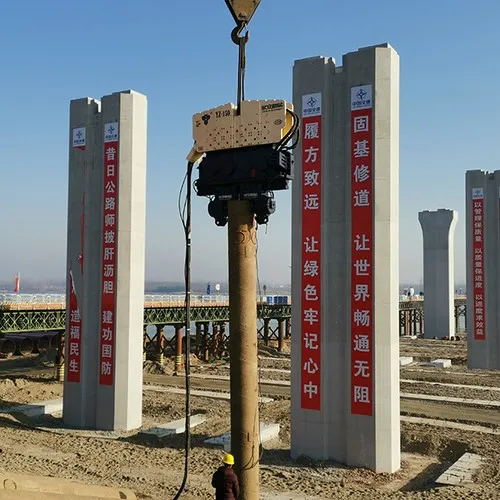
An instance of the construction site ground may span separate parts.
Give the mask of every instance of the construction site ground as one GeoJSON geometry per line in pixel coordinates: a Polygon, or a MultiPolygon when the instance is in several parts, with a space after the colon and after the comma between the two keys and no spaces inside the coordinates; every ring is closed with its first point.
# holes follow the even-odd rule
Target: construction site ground
{"type": "MultiPolygon", "coordinates": [[[[274,402],[261,404],[261,422],[280,423],[280,437],[264,444],[261,461],[261,498],[320,499],[383,499],[387,498],[436,499],[500,499],[500,408],[492,406],[401,398],[401,415],[402,469],[395,474],[378,475],[368,470],[347,468],[334,462],[315,462],[304,456],[296,461],[290,460],[290,385],[273,385],[272,381],[289,381],[290,358],[288,345],[282,354],[273,347],[261,347],[260,354],[261,395],[274,398],[274,402]],[[466,452],[476,453],[483,457],[483,465],[471,484],[460,486],[438,486],[435,479],[466,452]],[[462,429],[431,426],[432,419],[445,423],[466,424],[462,429]],[[410,423],[406,417],[423,417],[428,423],[410,423]],[[480,426],[474,432],[467,425],[480,426]]],[[[31,357],[0,359],[0,471],[6,471],[74,479],[85,483],[128,488],[144,499],[172,499],[182,480],[184,457],[184,435],[168,436],[160,439],[135,432],[121,434],[101,432],[91,435],[87,432],[64,429],[60,414],[31,418],[8,414],[7,410],[14,405],[52,400],[62,397],[63,385],[52,380],[54,370],[47,358],[31,357]]],[[[494,401],[500,401],[500,373],[466,370],[466,342],[406,340],[400,342],[401,356],[414,356],[415,364],[401,368],[401,393],[494,401]],[[453,367],[445,370],[428,367],[422,363],[438,358],[451,358],[453,367]]],[[[230,430],[230,401],[198,397],[192,397],[192,414],[204,414],[208,419],[193,430],[188,489],[182,499],[214,499],[214,492],[210,484],[211,474],[220,465],[223,451],[203,443],[206,439],[230,430]]],[[[185,401],[183,395],[149,390],[145,387],[143,404],[144,428],[183,418],[185,401]]],[[[228,361],[205,363],[193,358],[192,374],[216,378],[192,378],[192,389],[229,392],[228,361]]],[[[165,366],[149,361],[144,366],[144,386],[184,387],[184,378],[172,376],[173,360],[166,360],[165,366]]]]}

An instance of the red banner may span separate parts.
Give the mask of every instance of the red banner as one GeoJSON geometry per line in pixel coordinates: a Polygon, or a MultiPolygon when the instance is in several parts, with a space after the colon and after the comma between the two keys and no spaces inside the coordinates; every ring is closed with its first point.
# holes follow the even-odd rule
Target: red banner
{"type": "Polygon", "coordinates": [[[102,251],[101,325],[100,330],[100,351],[99,364],[100,370],[99,381],[100,385],[113,385],[114,377],[116,309],[116,281],[118,202],[118,174],[119,162],[118,153],[119,149],[118,132],[118,123],[105,123],[104,130],[104,187],[103,194],[102,251]]]}
{"type": "Polygon", "coordinates": [[[474,340],[485,340],[486,334],[486,325],[484,285],[484,195],[483,188],[474,188],[472,191],[472,201],[473,211],[472,218],[473,250],[473,260],[472,265],[474,297],[473,301],[474,305],[473,313],[474,319],[474,340]]]}
{"type": "Polygon", "coordinates": [[[351,253],[351,414],[371,416],[373,412],[373,290],[374,243],[373,220],[374,205],[373,132],[372,99],[372,85],[351,88],[351,226],[352,230],[351,253]]]}
{"type": "Polygon", "coordinates": [[[68,344],[67,367],[67,382],[80,383],[81,361],[81,318],[76,295],[72,271],[70,269],[69,274],[69,286],[70,290],[69,305],[69,310],[68,333],[66,337],[68,344]]]}
{"type": "Polygon", "coordinates": [[[302,97],[302,252],[302,276],[301,285],[302,289],[301,306],[301,409],[320,410],[321,406],[321,169],[322,165],[321,154],[321,94],[310,94],[302,97]]]}

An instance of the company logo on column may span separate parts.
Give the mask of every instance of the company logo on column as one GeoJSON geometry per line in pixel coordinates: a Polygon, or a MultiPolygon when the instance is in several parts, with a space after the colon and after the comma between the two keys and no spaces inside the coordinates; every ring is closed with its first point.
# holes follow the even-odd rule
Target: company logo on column
{"type": "Polygon", "coordinates": [[[474,340],[485,340],[486,334],[485,293],[484,291],[485,283],[485,278],[484,265],[485,261],[484,254],[484,192],[483,188],[472,188],[472,240],[473,254],[472,258],[473,294],[474,340]]]}
{"type": "Polygon", "coordinates": [[[314,93],[312,94],[302,95],[302,117],[310,117],[321,116],[322,112],[322,93],[314,93]]]}
{"type": "Polygon", "coordinates": [[[74,128],[72,132],[72,147],[76,149],[85,150],[86,148],[86,128],[84,127],[80,127],[78,128],[74,128]]]}
{"type": "Polygon", "coordinates": [[[321,256],[321,243],[322,239],[321,224],[322,211],[321,180],[322,165],[321,148],[321,128],[322,124],[321,109],[321,94],[310,94],[303,97],[302,142],[302,197],[301,201],[302,225],[301,333],[301,375],[300,379],[301,395],[301,409],[321,411],[321,256]]]}
{"type": "Polygon", "coordinates": [[[473,188],[472,191],[472,199],[475,200],[483,199],[484,197],[484,192],[483,188],[473,188]]]}
{"type": "Polygon", "coordinates": [[[110,142],[117,141],[118,139],[118,134],[119,130],[118,126],[118,122],[112,122],[110,123],[106,123],[104,126],[104,142],[110,142]]]}
{"type": "Polygon", "coordinates": [[[372,85],[364,85],[351,88],[351,111],[369,109],[373,107],[372,85]]]}

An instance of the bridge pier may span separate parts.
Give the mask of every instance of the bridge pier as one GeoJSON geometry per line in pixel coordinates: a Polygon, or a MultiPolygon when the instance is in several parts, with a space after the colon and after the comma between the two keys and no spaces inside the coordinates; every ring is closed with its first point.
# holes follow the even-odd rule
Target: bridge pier
{"type": "Polygon", "coordinates": [[[219,346],[220,341],[219,336],[219,326],[217,322],[212,322],[212,330],[211,347],[211,351],[210,355],[214,358],[217,357],[219,346]]]}
{"type": "MultiPolygon", "coordinates": [[[[0,334],[14,335],[39,331],[49,332],[40,337],[32,335],[41,353],[50,347],[59,353],[60,333],[65,323],[65,315],[64,304],[58,304],[53,309],[47,308],[47,304],[41,304],[38,310],[35,304],[28,309],[0,307],[0,334]]],[[[159,360],[161,354],[165,357],[175,355],[175,339],[167,341],[167,332],[164,327],[173,326],[180,321],[178,304],[169,305],[164,303],[155,307],[146,304],[143,321],[143,360],[159,360]],[[148,325],[155,326],[157,333],[150,338],[147,333],[148,325]]],[[[200,359],[208,361],[212,350],[211,323],[216,322],[219,326],[219,347],[213,351],[218,357],[227,354],[228,346],[225,331],[227,327],[221,308],[228,308],[224,305],[198,306],[193,307],[194,320],[196,325],[196,335],[193,350],[200,359]],[[205,318],[213,318],[210,322],[205,318]]],[[[259,339],[266,345],[277,343],[279,349],[280,319],[285,323],[285,339],[290,338],[291,319],[289,315],[291,306],[287,305],[266,305],[266,309],[260,308],[259,313],[261,323],[258,331],[259,339]],[[278,325],[274,327],[272,321],[277,321],[278,325]]],[[[425,300],[405,301],[400,302],[399,317],[399,336],[421,335],[425,329],[423,306],[425,300]]],[[[463,333],[467,326],[467,307],[465,298],[455,298],[454,316],[455,331],[463,333]]],[[[4,348],[11,354],[8,342],[4,348]]],[[[64,363],[64,350],[59,362],[64,363]]]]}
{"type": "Polygon", "coordinates": [[[200,356],[202,341],[202,324],[198,322],[195,325],[196,336],[195,345],[195,353],[197,357],[201,357],[200,356]]]}
{"type": "Polygon", "coordinates": [[[454,234],[458,215],[455,210],[440,209],[436,211],[423,211],[418,214],[419,221],[422,228],[424,248],[424,279],[425,295],[424,312],[426,319],[426,329],[425,338],[444,337],[454,337],[453,328],[454,286],[454,234]]]}
{"type": "Polygon", "coordinates": [[[175,358],[174,371],[174,375],[180,375],[183,369],[183,356],[182,352],[183,348],[183,324],[175,324],[175,358]]]}
{"type": "Polygon", "coordinates": [[[157,332],[156,335],[155,340],[156,340],[155,344],[156,350],[156,361],[163,365],[164,363],[164,346],[165,342],[164,331],[164,326],[162,325],[156,325],[157,332]]]}
{"type": "Polygon", "coordinates": [[[270,319],[266,318],[264,320],[263,333],[263,337],[264,343],[267,347],[269,344],[270,322],[270,319]]]}
{"type": "Polygon", "coordinates": [[[220,326],[220,345],[219,354],[220,358],[224,357],[228,353],[228,349],[225,347],[228,347],[227,343],[226,334],[226,323],[221,321],[220,326]]]}
{"type": "Polygon", "coordinates": [[[147,335],[147,329],[148,325],[144,323],[143,328],[143,362],[147,361],[147,354],[149,343],[149,339],[147,335]]]}
{"type": "Polygon", "coordinates": [[[64,382],[65,366],[64,362],[65,342],[65,337],[62,331],[57,334],[57,353],[55,361],[55,380],[59,382],[64,382]]]}
{"type": "Polygon", "coordinates": [[[210,335],[209,333],[210,323],[208,322],[204,322],[203,325],[203,332],[202,353],[202,359],[206,362],[210,361],[209,360],[209,339],[210,335]]]}
{"type": "Polygon", "coordinates": [[[285,321],[283,318],[279,318],[281,319],[278,319],[278,352],[283,352],[283,349],[285,337],[285,321]]]}

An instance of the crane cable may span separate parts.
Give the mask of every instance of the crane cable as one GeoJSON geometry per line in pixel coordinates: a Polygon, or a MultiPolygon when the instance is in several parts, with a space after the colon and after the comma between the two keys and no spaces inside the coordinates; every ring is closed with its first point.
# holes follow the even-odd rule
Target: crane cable
{"type": "Polygon", "coordinates": [[[184,269],[185,291],[185,352],[185,384],[186,388],[185,417],[185,458],[183,479],[181,485],[174,498],[176,500],[179,498],[185,489],[189,471],[189,457],[191,446],[190,417],[191,416],[190,399],[190,377],[191,317],[191,227],[192,197],[192,174],[194,163],[188,161],[187,171],[180,189],[178,202],[179,206],[179,212],[184,229],[185,239],[185,262],[184,269]],[[186,185],[186,198],[183,206],[181,209],[181,196],[184,185],[186,185]]]}

